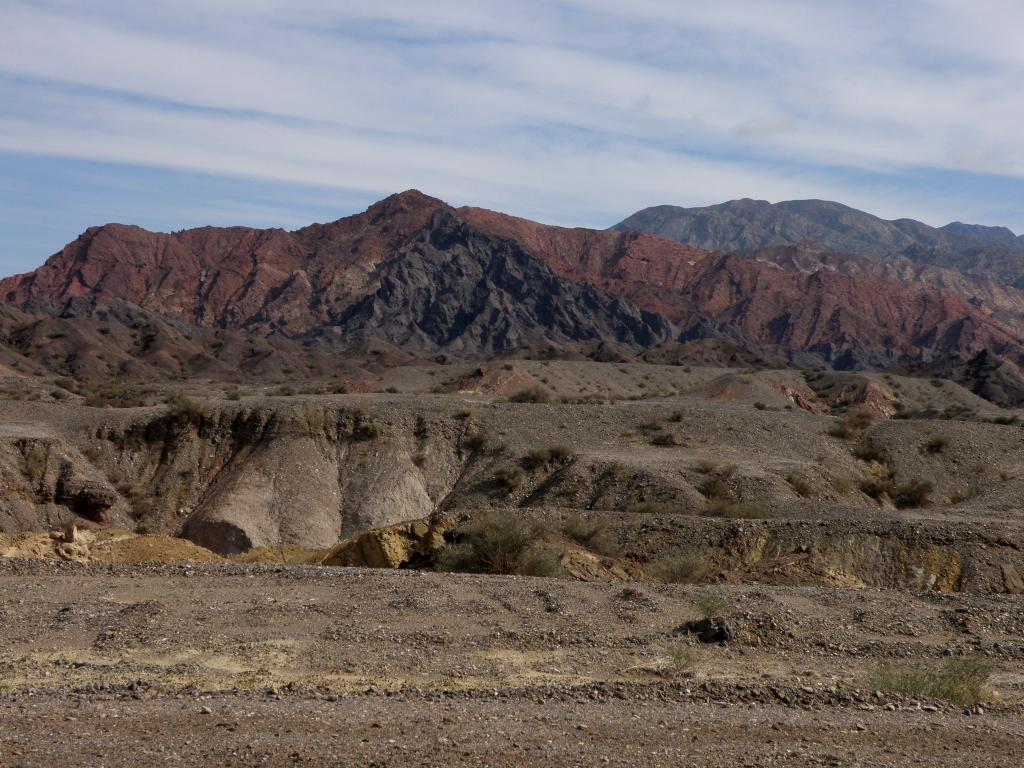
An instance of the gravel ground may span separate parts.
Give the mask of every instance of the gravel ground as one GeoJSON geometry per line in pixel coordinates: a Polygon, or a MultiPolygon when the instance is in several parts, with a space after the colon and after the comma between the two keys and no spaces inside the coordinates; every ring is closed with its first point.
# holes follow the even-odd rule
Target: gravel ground
{"type": "Polygon", "coordinates": [[[708,587],[641,584],[591,584],[541,579],[271,566],[125,566],[0,560],[0,766],[301,765],[386,765],[979,766],[1024,765],[1024,608],[1018,596],[754,586],[708,587]],[[976,708],[874,691],[870,674],[882,662],[910,668],[940,665],[950,654],[986,657],[994,666],[988,701],[976,708]],[[736,637],[725,644],[704,644],[676,630],[710,593],[717,597],[736,637]]]}

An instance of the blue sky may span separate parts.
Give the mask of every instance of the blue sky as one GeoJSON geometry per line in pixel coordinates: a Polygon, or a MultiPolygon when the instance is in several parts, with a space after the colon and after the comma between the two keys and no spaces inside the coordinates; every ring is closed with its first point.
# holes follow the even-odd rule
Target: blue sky
{"type": "Polygon", "coordinates": [[[739,197],[835,199],[886,217],[910,216],[938,225],[954,219],[1024,229],[1024,102],[1018,97],[1024,77],[1024,4],[1016,0],[832,0],[717,0],[714,4],[668,0],[388,0],[148,0],[0,0],[0,273],[30,270],[89,225],[119,220],[165,231],[211,223],[294,227],[347,215],[392,192],[415,187],[455,204],[481,205],[556,224],[604,227],[652,204],[705,205],[739,197]]]}

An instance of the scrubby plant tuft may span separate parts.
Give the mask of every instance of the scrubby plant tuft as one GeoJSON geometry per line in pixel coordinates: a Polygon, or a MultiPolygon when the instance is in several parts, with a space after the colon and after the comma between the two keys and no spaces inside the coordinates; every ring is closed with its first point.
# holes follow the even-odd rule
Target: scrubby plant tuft
{"type": "Polygon", "coordinates": [[[693,600],[693,606],[703,618],[714,618],[719,617],[731,609],[731,605],[728,599],[720,593],[709,591],[702,593],[693,600]]]}
{"type": "Polygon", "coordinates": [[[653,576],[666,583],[693,583],[698,582],[705,576],[706,566],[702,558],[697,555],[678,555],[676,556],[664,556],[654,561],[647,567],[647,571],[653,576]]]}
{"type": "Polygon", "coordinates": [[[607,556],[613,556],[619,554],[621,550],[621,546],[605,521],[592,518],[586,518],[577,514],[566,516],[561,522],[559,528],[562,534],[590,550],[599,554],[607,556]]]}
{"type": "Polygon", "coordinates": [[[445,546],[438,557],[437,568],[444,571],[493,574],[512,574],[542,576],[556,576],[560,569],[557,555],[541,543],[546,531],[542,526],[526,521],[513,512],[492,512],[462,526],[455,531],[454,541],[445,546]]]}
{"type": "Polygon", "coordinates": [[[539,386],[535,386],[517,392],[509,397],[509,402],[516,403],[545,403],[550,402],[551,398],[550,392],[544,388],[539,386]]]}
{"type": "Polygon", "coordinates": [[[985,686],[993,671],[992,665],[984,660],[974,658],[953,659],[940,669],[916,669],[899,667],[889,664],[879,666],[871,677],[871,686],[876,689],[893,693],[945,700],[960,706],[974,706],[985,699],[985,686]]]}

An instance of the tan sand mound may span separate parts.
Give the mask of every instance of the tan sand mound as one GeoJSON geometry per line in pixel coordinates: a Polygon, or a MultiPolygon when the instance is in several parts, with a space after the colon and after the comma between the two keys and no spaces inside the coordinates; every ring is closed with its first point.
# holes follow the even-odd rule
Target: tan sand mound
{"type": "Polygon", "coordinates": [[[126,535],[126,536],[93,543],[90,549],[90,560],[101,562],[133,564],[150,562],[167,563],[204,563],[225,562],[220,556],[187,540],[164,535],[126,535]]]}
{"type": "Polygon", "coordinates": [[[74,530],[70,533],[30,533],[11,535],[0,534],[0,557],[31,559],[52,559],[132,564],[149,562],[166,563],[200,563],[223,562],[222,558],[214,553],[187,540],[164,535],[139,535],[118,531],[109,531],[96,532],[74,530]]]}

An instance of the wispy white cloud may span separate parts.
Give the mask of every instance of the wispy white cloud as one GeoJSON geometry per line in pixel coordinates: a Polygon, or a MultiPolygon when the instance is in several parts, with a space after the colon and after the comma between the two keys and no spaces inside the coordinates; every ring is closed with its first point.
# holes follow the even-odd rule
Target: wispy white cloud
{"type": "Polygon", "coordinates": [[[0,114],[0,150],[186,169],[377,193],[415,186],[457,202],[481,204],[560,223],[607,224],[641,206],[656,203],[705,204],[735,197],[834,197],[888,216],[915,215],[934,221],[985,213],[990,201],[973,201],[954,189],[928,195],[906,175],[943,172],[1024,177],[1024,153],[1018,137],[1024,114],[1016,86],[1024,72],[1024,54],[1014,35],[1024,20],[1024,6],[1008,0],[908,0],[904,3],[723,0],[713,3],[600,0],[459,0],[370,2],[366,0],[156,0],[132,5],[113,0],[0,0],[0,99],[10,107],[0,114]]]}

